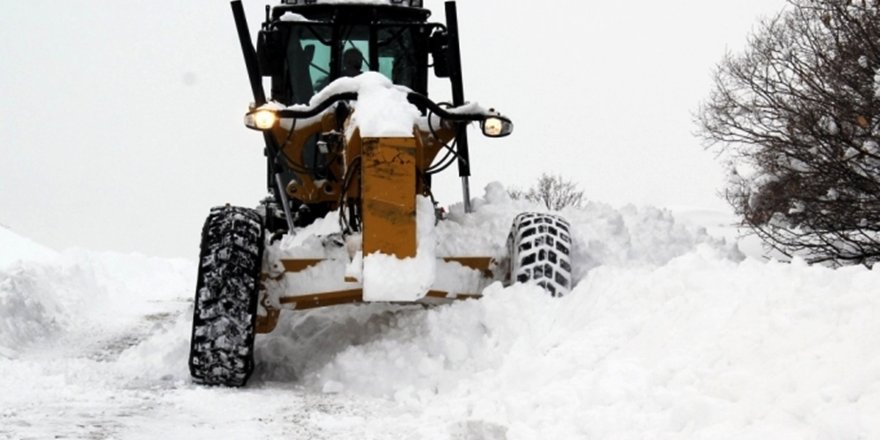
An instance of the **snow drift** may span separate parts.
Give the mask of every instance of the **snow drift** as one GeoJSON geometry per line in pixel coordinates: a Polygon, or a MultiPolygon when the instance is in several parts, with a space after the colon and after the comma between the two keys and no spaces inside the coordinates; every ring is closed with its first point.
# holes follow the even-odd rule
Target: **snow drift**
{"type": "Polygon", "coordinates": [[[56,341],[65,334],[86,331],[109,332],[129,325],[133,317],[141,315],[149,302],[177,297],[191,290],[182,287],[193,283],[194,264],[190,261],[161,259],[133,254],[124,254],[73,249],[58,253],[21,237],[8,230],[0,228],[0,260],[7,263],[0,266],[0,356],[10,357],[36,343],[56,341]]]}
{"type": "Polygon", "coordinates": [[[361,344],[348,346],[304,380],[316,388],[386,397],[410,407],[427,408],[424,418],[480,419],[508,428],[511,438],[811,438],[817,433],[831,433],[828,438],[870,438],[880,433],[880,360],[874,351],[880,339],[877,274],[861,269],[833,270],[750,260],[740,263],[720,258],[717,252],[704,246],[657,268],[598,267],[567,297],[555,301],[533,286],[489,287],[485,299],[426,312],[402,313],[383,323],[378,337],[358,336],[361,344]]]}
{"type": "Polygon", "coordinates": [[[37,260],[42,260],[54,258],[57,254],[56,252],[19,235],[1,225],[0,226],[0,269],[22,260],[32,261],[37,260]]]}

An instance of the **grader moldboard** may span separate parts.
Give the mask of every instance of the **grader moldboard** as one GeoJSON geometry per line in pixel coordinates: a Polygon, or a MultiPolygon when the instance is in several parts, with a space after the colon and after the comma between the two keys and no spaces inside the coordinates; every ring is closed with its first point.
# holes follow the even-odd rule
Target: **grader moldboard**
{"type": "MultiPolygon", "coordinates": [[[[488,138],[510,135],[513,123],[495,111],[467,104],[464,97],[456,3],[445,2],[446,24],[428,22],[430,13],[419,0],[356,1],[332,0],[283,0],[282,4],[268,7],[254,48],[240,0],[231,3],[254,98],[244,125],[262,132],[267,160],[267,198],[255,209],[227,206],[213,208],[205,223],[202,235],[189,365],[195,383],[225,386],[245,386],[254,368],[254,334],[273,332],[281,311],[363,302],[388,302],[434,304],[479,297],[480,291],[450,291],[440,279],[401,288],[412,291],[385,295],[382,285],[369,277],[388,277],[388,272],[368,270],[374,255],[399,261],[424,262],[417,221],[429,208],[431,224],[435,218],[431,190],[432,176],[456,162],[462,182],[464,211],[471,212],[468,179],[470,172],[467,126],[477,121],[488,138]],[[361,136],[360,127],[354,126],[359,110],[357,79],[382,74],[419,114],[411,132],[390,136],[361,136]],[[323,245],[336,250],[314,258],[289,258],[270,251],[274,243],[332,212],[339,216],[340,232],[324,238],[323,245]],[[295,276],[333,264],[347,269],[327,272],[337,274],[329,290],[305,291],[295,276]],[[453,102],[439,105],[427,97],[429,73],[450,82],[453,102]],[[267,101],[262,78],[271,77],[271,101],[267,101]]],[[[485,285],[493,281],[537,283],[554,296],[565,295],[571,288],[571,241],[568,222],[555,215],[527,212],[516,217],[508,237],[506,258],[472,255],[433,257],[428,263],[452,265],[476,275],[485,285]]]]}

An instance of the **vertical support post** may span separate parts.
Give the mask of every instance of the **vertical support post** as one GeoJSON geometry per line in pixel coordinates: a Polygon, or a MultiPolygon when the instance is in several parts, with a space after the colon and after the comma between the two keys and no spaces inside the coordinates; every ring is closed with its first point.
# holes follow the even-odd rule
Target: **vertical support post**
{"type": "Polygon", "coordinates": [[[284,186],[282,179],[282,175],[279,173],[275,173],[275,179],[281,200],[283,209],[285,214],[285,218],[288,225],[288,230],[290,234],[293,234],[295,224],[294,222],[286,189],[284,186]]]}
{"type": "MultiPolygon", "coordinates": [[[[449,44],[448,48],[449,54],[449,64],[453,98],[453,102],[455,106],[465,105],[461,59],[456,1],[446,1],[445,6],[449,44]]],[[[459,123],[457,127],[456,139],[458,154],[458,162],[459,174],[462,180],[463,202],[466,214],[471,212],[469,178],[470,174],[469,149],[467,134],[467,124],[459,123]]]]}
{"type": "MultiPolygon", "coordinates": [[[[244,10],[240,0],[235,0],[230,3],[243,56],[254,100],[254,104],[257,108],[267,102],[259,68],[259,64],[256,51],[251,40],[249,28],[244,10]]],[[[263,136],[266,147],[264,151],[267,158],[267,189],[271,193],[275,183],[273,177],[276,173],[275,166],[275,146],[271,133],[265,132],[263,136]]],[[[284,197],[284,191],[278,197],[284,197]]]]}
{"type": "Polygon", "coordinates": [[[266,103],[265,92],[262,85],[262,77],[259,70],[259,65],[255,48],[252,43],[244,9],[240,0],[233,0],[231,5],[239,39],[247,70],[254,99],[254,104],[258,107],[266,103]]]}
{"type": "MultiPolygon", "coordinates": [[[[263,86],[258,57],[256,50],[251,39],[249,28],[241,0],[233,0],[230,4],[235,22],[237,32],[254,100],[254,104],[257,108],[267,102],[263,86]]],[[[267,188],[269,192],[273,192],[273,186],[277,186],[278,196],[284,207],[286,219],[290,231],[293,231],[293,219],[286,191],[281,180],[280,170],[276,162],[278,148],[271,132],[264,132],[265,154],[267,158],[267,188]]],[[[266,11],[268,21],[270,10],[268,5],[266,11]]]]}

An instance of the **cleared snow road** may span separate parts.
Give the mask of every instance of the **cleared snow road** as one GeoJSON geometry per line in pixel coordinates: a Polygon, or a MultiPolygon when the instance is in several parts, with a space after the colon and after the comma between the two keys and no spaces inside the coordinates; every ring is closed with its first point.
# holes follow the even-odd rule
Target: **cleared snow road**
{"type": "MultiPolygon", "coordinates": [[[[293,381],[272,383],[258,378],[248,389],[234,390],[194,386],[185,379],[185,342],[188,337],[185,323],[189,321],[190,305],[184,301],[155,301],[131,305],[151,311],[140,316],[128,315],[129,325],[102,326],[94,324],[32,344],[25,349],[0,360],[0,439],[158,439],[310,438],[315,439],[349,437],[377,421],[394,421],[393,406],[383,399],[312,392],[293,381]]],[[[390,426],[378,426],[376,431],[358,438],[399,438],[409,431],[403,418],[390,426]]]]}

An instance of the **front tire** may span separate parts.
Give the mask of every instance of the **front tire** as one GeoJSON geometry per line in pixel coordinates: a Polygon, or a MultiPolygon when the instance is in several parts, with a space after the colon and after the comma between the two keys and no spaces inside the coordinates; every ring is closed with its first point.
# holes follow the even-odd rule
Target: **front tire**
{"type": "Polygon", "coordinates": [[[508,240],[508,249],[510,261],[510,278],[512,282],[534,282],[542,287],[554,297],[562,297],[571,291],[572,283],[571,249],[572,245],[569,223],[561,216],[542,213],[524,213],[517,216],[513,222],[508,240]]]}
{"type": "Polygon", "coordinates": [[[261,217],[255,210],[228,206],[212,208],[203,228],[194,310],[189,367],[194,381],[201,384],[237,387],[244,386],[253,371],[255,326],[264,240],[264,235],[261,217]]]}

